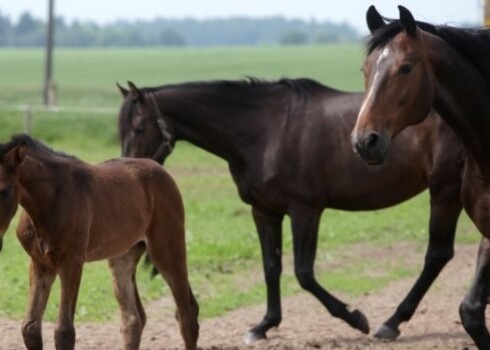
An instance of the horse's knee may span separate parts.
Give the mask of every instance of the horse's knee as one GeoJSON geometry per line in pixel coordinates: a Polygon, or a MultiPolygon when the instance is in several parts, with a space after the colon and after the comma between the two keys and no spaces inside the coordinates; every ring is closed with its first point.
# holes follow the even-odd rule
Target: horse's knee
{"type": "Polygon", "coordinates": [[[73,325],[69,325],[65,326],[60,326],[55,329],[54,335],[55,341],[55,345],[56,349],[68,349],[66,350],[74,349],[75,343],[76,334],[75,329],[73,325]]]}
{"type": "Polygon", "coordinates": [[[485,316],[484,312],[485,310],[485,306],[479,302],[470,302],[465,299],[460,305],[459,311],[461,320],[464,328],[469,334],[473,334],[485,328],[485,316]]]}
{"type": "Polygon", "coordinates": [[[42,337],[41,325],[36,322],[28,321],[23,323],[22,328],[22,334],[26,348],[30,350],[42,350],[43,346],[42,337]]]}
{"type": "Polygon", "coordinates": [[[295,273],[298,282],[302,288],[306,290],[311,292],[316,284],[315,279],[313,273],[313,271],[309,270],[296,270],[295,273]]]}

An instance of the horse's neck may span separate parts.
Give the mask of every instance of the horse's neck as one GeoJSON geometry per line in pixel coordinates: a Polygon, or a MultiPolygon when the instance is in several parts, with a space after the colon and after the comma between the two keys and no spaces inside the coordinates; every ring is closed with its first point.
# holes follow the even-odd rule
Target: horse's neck
{"type": "Polygon", "coordinates": [[[489,85],[473,67],[469,66],[467,62],[463,62],[460,57],[454,57],[448,56],[433,63],[433,68],[435,75],[436,92],[434,106],[439,115],[450,125],[462,141],[467,150],[473,157],[484,173],[490,176],[490,154],[488,150],[490,146],[490,104],[490,92],[489,85]]]}
{"type": "Polygon", "coordinates": [[[230,163],[237,163],[242,161],[246,149],[252,147],[256,141],[259,134],[256,130],[261,127],[260,113],[254,113],[253,107],[248,111],[244,109],[231,113],[229,106],[221,105],[219,99],[215,97],[208,99],[201,97],[195,102],[187,96],[176,93],[168,97],[168,102],[161,103],[162,112],[169,116],[170,121],[178,139],[183,139],[201,148],[222,158],[230,163]]]}
{"type": "Polygon", "coordinates": [[[52,172],[48,169],[49,165],[46,161],[27,155],[23,162],[19,166],[18,170],[19,174],[20,196],[20,204],[27,212],[31,218],[41,217],[43,211],[49,208],[53,200],[56,200],[56,188],[62,179],[54,177],[52,172]]]}

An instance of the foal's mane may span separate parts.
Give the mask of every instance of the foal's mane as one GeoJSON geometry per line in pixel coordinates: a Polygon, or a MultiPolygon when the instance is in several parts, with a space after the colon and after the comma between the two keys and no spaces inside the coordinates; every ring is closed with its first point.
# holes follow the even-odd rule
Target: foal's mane
{"type": "Polygon", "coordinates": [[[13,135],[10,141],[4,144],[0,144],[0,160],[3,160],[5,156],[9,151],[18,146],[22,145],[26,145],[29,150],[33,150],[37,153],[47,155],[56,156],[79,161],[76,157],[60,152],[53,150],[42,143],[26,134],[13,135]]]}
{"type": "MultiPolygon", "coordinates": [[[[417,26],[423,30],[442,39],[469,62],[474,65],[486,80],[490,82],[490,30],[482,27],[470,28],[461,28],[444,25],[436,25],[424,22],[417,21],[417,26]]],[[[399,20],[385,19],[388,20],[388,24],[378,29],[368,38],[367,45],[367,55],[371,54],[376,48],[384,46],[404,29],[399,20]]]]}

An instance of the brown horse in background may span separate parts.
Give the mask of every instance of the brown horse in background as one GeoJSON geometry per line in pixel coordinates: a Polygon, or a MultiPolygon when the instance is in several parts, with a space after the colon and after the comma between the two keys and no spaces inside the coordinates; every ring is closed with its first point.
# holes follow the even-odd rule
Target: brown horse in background
{"type": "Polygon", "coordinates": [[[59,276],[61,284],[61,299],[59,305],[59,316],[55,331],[55,349],[73,349],[75,345],[74,315],[84,262],[108,259],[113,278],[113,288],[121,310],[124,349],[138,349],[146,319],[135,281],[136,266],[146,247],[152,262],[168,283],[177,306],[177,316],[186,350],[195,350],[199,331],[198,320],[198,306],[190,287],[187,274],[183,203],[178,189],[172,178],[155,161],[139,159],[121,159],[90,165],[70,156],[55,152],[26,135],[14,136],[11,141],[0,146],[0,238],[4,234],[19,204],[24,208],[17,230],[18,238],[26,251],[31,256],[29,301],[22,329],[25,344],[28,349],[42,349],[42,319],[53,281],[59,276]]]}
{"type": "Polygon", "coordinates": [[[280,277],[282,269],[282,223],[285,215],[291,216],[295,273],[300,285],[316,297],[332,315],[365,333],[369,331],[367,319],[359,310],[353,310],[322,287],[315,278],[314,269],[320,219],[325,207],[350,211],[382,209],[403,202],[428,188],[430,193],[429,243],[424,267],[419,278],[395,311],[376,333],[377,337],[394,339],[400,334],[399,326],[411,318],[424,295],[445,265],[452,258],[456,224],[462,208],[460,198],[461,170],[463,163],[463,150],[455,135],[437,115],[432,114],[423,125],[405,131],[393,145],[395,150],[384,168],[370,169],[352,153],[350,135],[365,94],[338,91],[308,79],[284,79],[276,82],[251,81],[219,81],[187,83],[139,89],[132,83],[129,90],[120,87],[124,100],[120,110],[119,129],[124,156],[152,157],[160,162],[164,161],[178,140],[186,140],[226,160],[242,200],[252,206],[252,214],[260,240],[267,293],[267,309],[262,321],[253,327],[244,339],[248,342],[264,338],[268,330],[279,325],[282,319],[280,288],[280,277]]]}
{"type": "MultiPolygon", "coordinates": [[[[462,199],[464,208],[483,236],[479,251],[475,277],[472,285],[460,306],[460,314],[463,326],[480,350],[490,350],[490,334],[486,326],[485,311],[490,291],[490,74],[490,30],[486,28],[458,28],[415,21],[409,10],[399,5],[400,18],[386,24],[374,7],[370,7],[367,13],[368,26],[373,33],[368,43],[368,53],[364,63],[364,70],[367,93],[355,127],[352,134],[353,145],[362,158],[372,164],[379,164],[389,159],[388,150],[402,134],[407,126],[423,123],[429,110],[434,109],[448,124],[462,141],[467,153],[462,186],[462,199]]],[[[400,152],[392,147],[391,153],[400,152]]],[[[443,153],[451,150],[441,149],[443,153]]]]}

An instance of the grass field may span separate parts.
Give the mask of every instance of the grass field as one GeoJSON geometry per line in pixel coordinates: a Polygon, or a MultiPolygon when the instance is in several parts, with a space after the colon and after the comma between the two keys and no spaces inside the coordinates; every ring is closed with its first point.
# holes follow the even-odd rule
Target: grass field
{"type": "MultiPolygon", "coordinates": [[[[331,86],[348,90],[362,90],[362,76],[359,70],[363,54],[361,45],[346,46],[229,48],[202,49],[60,50],[55,53],[55,77],[59,91],[58,104],[64,107],[57,112],[40,110],[43,54],[40,50],[0,50],[0,142],[23,130],[23,112],[19,105],[34,105],[33,135],[48,143],[53,148],[74,154],[84,160],[94,162],[118,156],[116,116],[120,98],[115,82],[133,81],[141,86],[193,80],[222,79],[240,79],[246,76],[274,79],[282,77],[311,77],[331,86]],[[89,110],[95,107],[105,107],[104,114],[89,110]]],[[[188,144],[179,144],[166,166],[177,180],[185,201],[190,273],[193,285],[200,302],[203,317],[215,316],[242,305],[265,302],[265,290],[261,270],[260,249],[248,207],[241,202],[223,161],[188,144]]],[[[323,266],[337,258],[338,253],[347,250],[352,243],[384,245],[399,241],[415,241],[423,248],[427,239],[428,195],[424,193],[407,203],[387,210],[367,213],[348,213],[326,209],[321,226],[317,270],[320,280],[333,290],[356,294],[380,288],[389,281],[417,273],[403,268],[403,258],[378,277],[367,276],[367,271],[377,263],[353,260],[348,264],[328,272],[323,266]]],[[[0,258],[0,316],[22,318],[26,300],[28,259],[15,238],[15,225],[10,226],[0,258]]],[[[105,262],[86,264],[77,310],[77,321],[103,321],[117,317],[115,301],[112,297],[110,278],[105,262]]],[[[299,291],[291,270],[291,235],[287,221],[284,234],[285,270],[282,285],[286,295],[299,291]]],[[[145,270],[138,277],[144,300],[168,294],[168,289],[160,279],[150,280],[145,270]]],[[[459,223],[458,242],[475,242],[480,238],[465,216],[459,223]]],[[[56,319],[59,290],[56,285],[47,310],[47,319],[56,319]]]]}

